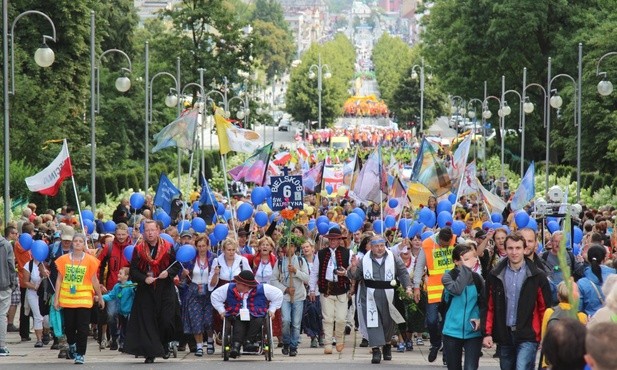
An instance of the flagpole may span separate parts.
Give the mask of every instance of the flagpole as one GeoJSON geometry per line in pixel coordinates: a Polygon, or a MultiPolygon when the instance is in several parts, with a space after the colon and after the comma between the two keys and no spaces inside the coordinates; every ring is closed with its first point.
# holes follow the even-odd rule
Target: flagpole
{"type": "MultiPolygon", "coordinates": [[[[223,174],[225,185],[226,192],[229,204],[231,205],[231,198],[228,184],[227,175],[228,175],[226,165],[226,154],[222,154],[224,155],[221,155],[221,161],[223,169],[223,174]]],[[[232,224],[233,229],[234,233],[235,241],[238,242],[238,237],[236,227],[236,222],[237,220],[233,206],[231,206],[232,224]]]]}
{"type": "Polygon", "coordinates": [[[382,183],[382,167],[383,165],[381,155],[381,146],[378,146],[378,161],[379,165],[378,169],[379,173],[379,182],[380,204],[380,216],[382,223],[381,232],[382,238],[384,235],[384,231],[385,227],[384,223],[383,206],[383,190],[381,189],[382,183]]]}
{"type": "MultiPolygon", "coordinates": [[[[192,177],[193,163],[194,159],[194,155],[197,142],[196,138],[197,136],[197,125],[196,123],[193,132],[193,137],[192,150],[190,151],[190,155],[188,177],[189,184],[192,177]]],[[[185,207],[183,207],[182,212],[182,220],[186,219],[187,206],[186,208],[186,199],[185,201],[185,207]]],[[[201,108],[199,112],[198,113],[198,117],[200,113],[201,115],[201,108]]],[[[180,185],[180,176],[178,181],[180,185]]],[[[189,187],[189,192],[190,190],[190,185],[189,187]]]]}

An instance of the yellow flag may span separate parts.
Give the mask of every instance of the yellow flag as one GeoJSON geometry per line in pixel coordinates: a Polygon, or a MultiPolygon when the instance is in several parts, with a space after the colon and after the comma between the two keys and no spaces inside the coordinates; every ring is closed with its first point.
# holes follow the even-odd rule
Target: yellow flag
{"type": "Polygon", "coordinates": [[[227,132],[227,128],[231,127],[231,123],[225,119],[221,114],[215,113],[215,120],[218,136],[220,151],[221,155],[224,155],[231,151],[229,144],[229,140],[227,132]]]}

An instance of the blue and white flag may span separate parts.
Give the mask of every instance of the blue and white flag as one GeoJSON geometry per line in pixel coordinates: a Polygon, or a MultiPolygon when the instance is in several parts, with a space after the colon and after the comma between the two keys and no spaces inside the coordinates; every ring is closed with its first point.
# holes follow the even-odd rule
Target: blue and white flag
{"type": "Polygon", "coordinates": [[[161,208],[169,215],[171,211],[172,200],[177,196],[181,194],[180,190],[173,185],[173,184],[165,174],[161,174],[154,200],[154,205],[161,208]]]}
{"type": "Polygon", "coordinates": [[[535,196],[535,166],[533,161],[531,163],[525,174],[523,178],[511,201],[511,210],[516,211],[523,209],[535,196]]]}

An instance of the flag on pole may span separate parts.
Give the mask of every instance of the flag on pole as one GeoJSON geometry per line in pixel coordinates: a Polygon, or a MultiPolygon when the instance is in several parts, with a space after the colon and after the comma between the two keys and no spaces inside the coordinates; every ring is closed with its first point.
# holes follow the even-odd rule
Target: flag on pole
{"type": "Polygon", "coordinates": [[[389,199],[396,199],[398,202],[397,206],[393,209],[388,206],[386,212],[391,215],[399,215],[405,207],[409,205],[410,200],[407,194],[407,190],[404,186],[399,177],[397,176],[394,181],[389,193],[389,199]]]}
{"type": "Polygon", "coordinates": [[[460,144],[459,144],[452,157],[452,164],[450,168],[449,176],[453,183],[457,184],[459,179],[464,173],[466,166],[471,144],[471,135],[467,135],[460,144]]]}
{"type": "Polygon", "coordinates": [[[460,188],[456,191],[457,199],[462,196],[479,193],[481,191],[478,187],[476,179],[477,175],[477,170],[475,160],[473,162],[467,165],[461,182],[460,183],[460,188]]]}
{"type": "Polygon", "coordinates": [[[316,191],[317,186],[321,184],[323,176],[324,168],[324,160],[315,165],[314,167],[303,173],[302,178],[304,189],[308,192],[312,193],[316,191]]]}
{"type": "Polygon", "coordinates": [[[154,205],[163,209],[167,214],[171,214],[172,200],[177,196],[181,194],[180,190],[176,188],[169,178],[168,178],[165,173],[161,174],[159,182],[154,199],[154,205]]]}
{"type": "Polygon", "coordinates": [[[231,151],[246,153],[252,153],[260,147],[261,137],[258,133],[252,130],[244,129],[235,126],[221,115],[222,114],[216,113],[214,114],[219,142],[220,153],[223,155],[231,151]]]}
{"type": "Polygon", "coordinates": [[[533,161],[532,161],[525,174],[522,180],[511,201],[511,210],[516,211],[523,209],[535,196],[535,165],[533,161]]]}
{"type": "Polygon", "coordinates": [[[477,185],[480,190],[483,201],[491,213],[497,212],[501,214],[506,206],[506,203],[498,196],[492,193],[485,188],[476,177],[475,180],[477,185]]]}
{"type": "Polygon", "coordinates": [[[432,145],[426,139],[423,139],[412,173],[411,180],[422,184],[435,195],[438,197],[445,194],[451,190],[451,180],[445,167],[441,162],[437,161],[435,151],[432,145]]]}
{"type": "Polygon", "coordinates": [[[201,191],[199,201],[200,205],[213,205],[215,202],[216,204],[215,199],[216,199],[214,194],[211,190],[207,181],[203,174],[200,175],[200,179],[201,191]]]}
{"type": "Polygon", "coordinates": [[[273,143],[271,143],[255,151],[252,156],[247,159],[244,163],[228,171],[229,174],[233,180],[238,181],[251,182],[261,186],[264,184],[266,178],[268,165],[269,164],[273,143]]]}
{"type": "Polygon", "coordinates": [[[309,155],[310,154],[308,149],[306,148],[304,144],[300,143],[297,147],[297,151],[299,158],[300,158],[306,161],[308,159],[309,155]]]}
{"type": "Polygon", "coordinates": [[[155,134],[154,139],[158,142],[152,149],[152,154],[167,147],[177,147],[181,149],[192,149],[193,147],[195,134],[199,113],[199,108],[197,107],[190,110],[186,110],[175,120],[162,129],[159,133],[155,134]]]}
{"type": "Polygon", "coordinates": [[[282,151],[284,152],[277,153],[274,157],[272,161],[275,164],[280,166],[284,166],[286,164],[290,161],[292,156],[291,155],[289,151],[282,151]]]}
{"type": "Polygon", "coordinates": [[[371,201],[375,203],[381,203],[381,193],[386,192],[387,186],[387,175],[381,159],[378,147],[367,159],[365,164],[360,172],[352,190],[350,193],[351,196],[363,202],[371,201]]]}
{"type": "Polygon", "coordinates": [[[62,149],[55,159],[44,169],[40,172],[32,176],[25,179],[28,189],[32,192],[37,192],[44,195],[51,196],[55,196],[58,192],[63,181],[73,175],[70,157],[66,139],[64,139],[62,149]]]}

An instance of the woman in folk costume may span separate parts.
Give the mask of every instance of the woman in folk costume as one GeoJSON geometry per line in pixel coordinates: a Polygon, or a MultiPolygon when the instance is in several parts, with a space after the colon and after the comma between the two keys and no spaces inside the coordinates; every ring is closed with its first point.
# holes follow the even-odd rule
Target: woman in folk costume
{"type": "Polygon", "coordinates": [[[382,357],[381,346],[383,349],[383,360],[392,360],[391,351],[390,338],[397,333],[397,324],[404,322],[403,318],[393,305],[396,283],[396,279],[404,286],[408,297],[413,294],[409,273],[401,259],[386,249],[385,239],[380,235],[374,235],[371,240],[371,250],[361,259],[353,258],[348,274],[348,278],[363,282],[358,291],[359,295],[358,301],[361,312],[366,324],[369,344],[372,348],[372,363],[376,364],[380,363],[382,357]]]}
{"type": "Polygon", "coordinates": [[[144,233],[143,240],[136,245],[133,254],[130,267],[130,276],[132,281],[137,284],[133,306],[127,326],[127,333],[124,352],[138,356],[145,356],[145,363],[153,363],[155,357],[169,358],[169,342],[177,340],[182,326],[180,318],[180,305],[173,279],[183,267],[175,260],[175,252],[171,244],[160,237],[160,227],[156,220],[146,220],[144,226],[144,233]]]}

